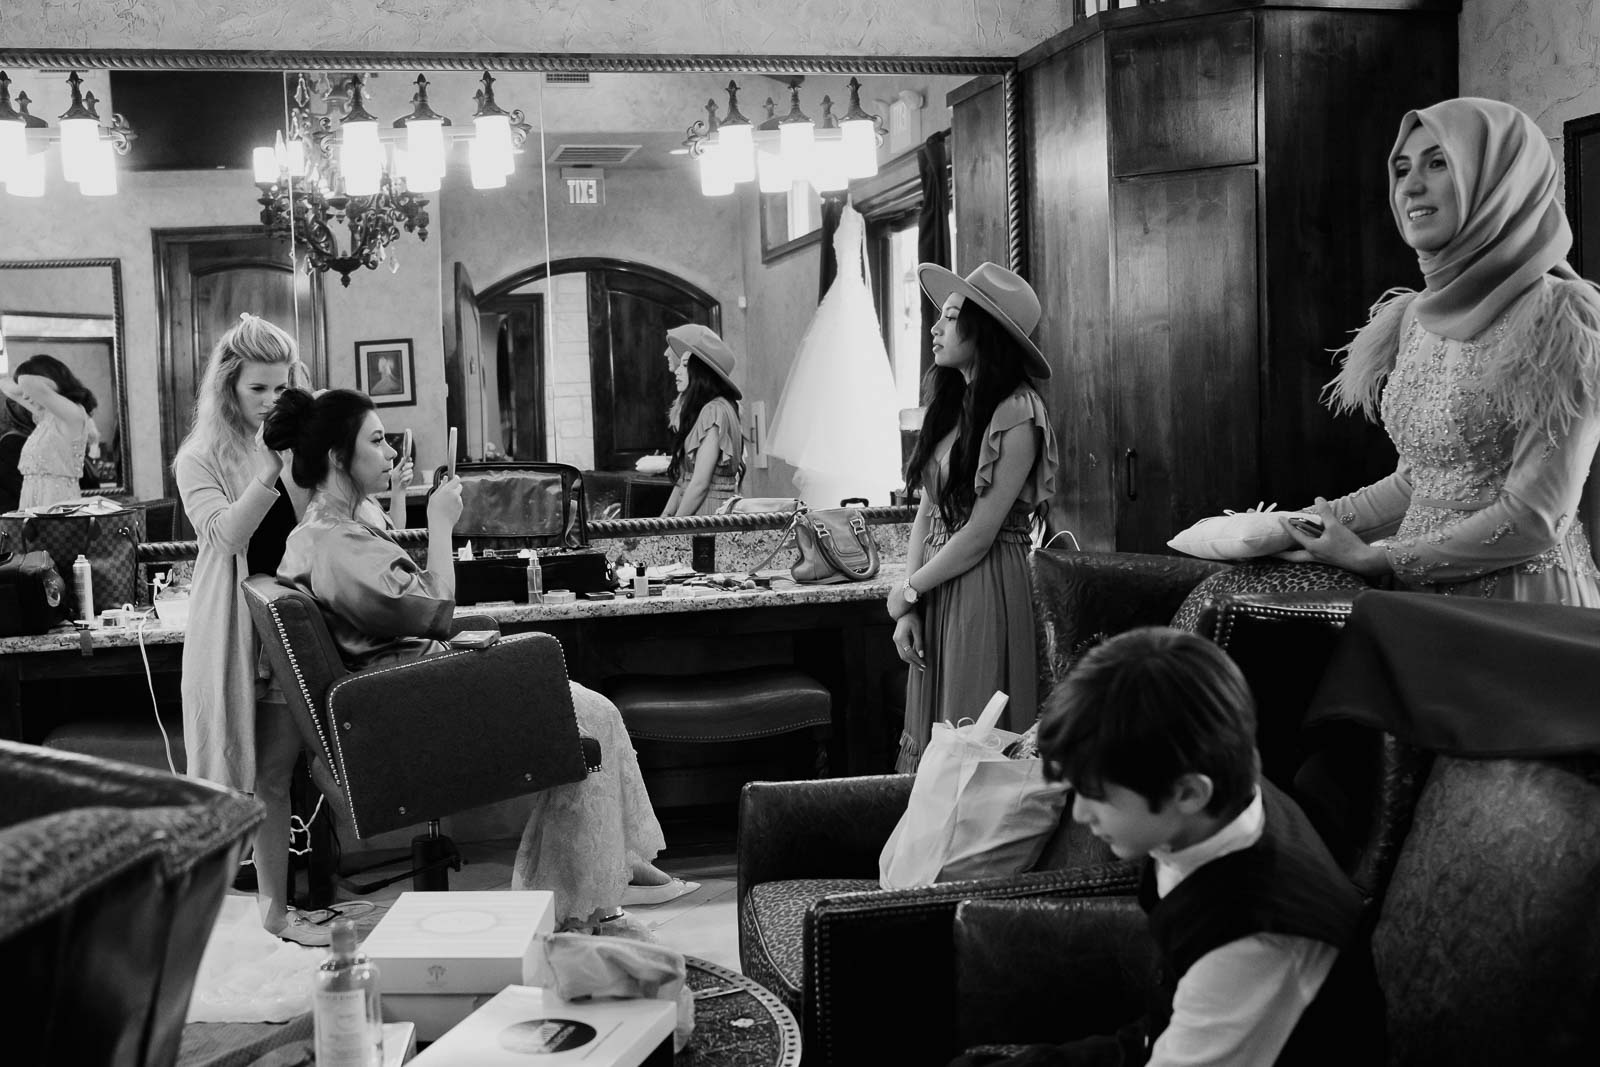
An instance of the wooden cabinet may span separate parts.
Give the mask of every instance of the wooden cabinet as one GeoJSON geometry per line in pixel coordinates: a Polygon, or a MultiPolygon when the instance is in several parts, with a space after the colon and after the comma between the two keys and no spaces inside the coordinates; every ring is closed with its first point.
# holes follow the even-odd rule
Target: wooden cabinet
{"type": "Polygon", "coordinates": [[[1275,499],[1282,508],[1358,487],[1392,469],[1394,454],[1381,430],[1358,418],[1335,418],[1319,404],[1320,389],[1333,373],[1332,356],[1385,289],[1421,283],[1414,254],[1400,241],[1387,206],[1386,159],[1402,114],[1456,94],[1456,2],[1446,0],[1329,0],[1264,4],[1246,0],[1173,0],[1092,17],[1021,59],[1028,223],[1026,272],[1045,305],[1038,338],[1054,369],[1047,397],[1060,437],[1063,470],[1051,520],[1075,533],[1084,548],[1161,552],[1171,535],[1204,515],[1275,499]]]}

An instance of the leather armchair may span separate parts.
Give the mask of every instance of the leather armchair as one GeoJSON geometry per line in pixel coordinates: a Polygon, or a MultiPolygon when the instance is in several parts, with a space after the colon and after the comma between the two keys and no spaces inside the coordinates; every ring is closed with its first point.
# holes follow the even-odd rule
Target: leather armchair
{"type": "MultiPolygon", "coordinates": [[[[437,834],[436,820],[448,815],[580,779],[599,764],[598,742],[579,735],[560,643],[547,634],[519,634],[484,650],[444,652],[409,662],[347,671],[313,598],[268,576],[254,576],[243,583],[252,618],[310,757],[312,778],[359,839],[418,823],[429,822],[432,845],[415,856],[435,868],[460,865],[452,843],[437,834]]],[[[457,628],[495,628],[492,619],[457,618],[457,628]]],[[[419,870],[415,888],[444,889],[443,874],[425,880],[419,870]]]]}
{"type": "Polygon", "coordinates": [[[198,966],[223,896],[235,874],[244,839],[261,820],[261,806],[255,800],[205,782],[50,749],[0,742],[0,958],[0,1026],[4,1027],[6,1063],[163,1067],[175,1062],[198,966]]]}

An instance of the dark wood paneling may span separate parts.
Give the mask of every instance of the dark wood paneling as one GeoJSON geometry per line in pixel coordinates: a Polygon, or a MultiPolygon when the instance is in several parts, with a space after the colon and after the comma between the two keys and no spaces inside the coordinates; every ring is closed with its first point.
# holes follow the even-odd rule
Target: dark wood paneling
{"type": "Polygon", "coordinates": [[[1254,16],[1248,13],[1223,18],[1199,19],[1137,27],[1108,33],[1105,37],[1110,67],[1108,83],[1113,172],[1117,176],[1253,162],[1255,158],[1254,16]]]}
{"type": "Polygon", "coordinates": [[[1115,431],[1115,377],[1110,322],[1112,295],[1104,51],[1098,38],[1031,70],[1022,78],[1027,152],[1030,275],[1044,309],[1037,339],[1053,369],[1046,396],[1058,436],[1061,464],[1057,495],[1051,506],[1052,527],[1071,530],[1084,549],[1114,548],[1113,456],[1115,431]]]}
{"type": "Polygon", "coordinates": [[[949,158],[952,162],[953,202],[956,219],[955,250],[956,269],[963,275],[984,261],[1008,264],[1008,196],[1006,172],[1004,87],[998,83],[969,97],[953,109],[949,158]]]}
{"type": "Polygon", "coordinates": [[[1421,286],[1415,254],[1400,240],[1388,206],[1387,158],[1402,114],[1456,94],[1456,27],[1454,17],[1325,11],[1278,11],[1263,17],[1262,40],[1264,93],[1263,302],[1265,357],[1263,364],[1264,420],[1260,443],[1263,496],[1286,507],[1302,506],[1318,493],[1331,497],[1368,483],[1392,470],[1396,456],[1383,431],[1360,416],[1333,418],[1318,398],[1335,369],[1332,353],[1366,320],[1368,307],[1390,286],[1421,286]]]}
{"type": "Polygon", "coordinates": [[[1111,190],[1117,243],[1115,328],[1119,403],[1117,548],[1129,551],[1159,552],[1176,531],[1225,507],[1243,508],[1255,504],[1257,415],[1256,170],[1252,167],[1210,170],[1192,174],[1118,181],[1111,190]]]}

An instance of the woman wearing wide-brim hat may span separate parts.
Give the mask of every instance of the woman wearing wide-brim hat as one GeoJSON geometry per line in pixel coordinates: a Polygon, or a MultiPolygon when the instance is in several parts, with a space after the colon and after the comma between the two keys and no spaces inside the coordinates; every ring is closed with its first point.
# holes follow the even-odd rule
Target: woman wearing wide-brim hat
{"type": "Polygon", "coordinates": [[[668,330],[666,357],[674,372],[678,393],[669,413],[669,424],[675,436],[668,474],[675,484],[662,513],[663,517],[709,514],[736,495],[743,470],[743,435],[737,404],[742,395],[732,377],[736,359],[731,349],[716,332],[701,324],[689,323],[668,330]]]}
{"type": "Polygon", "coordinates": [[[942,308],[932,331],[934,364],[924,388],[926,415],[907,469],[907,485],[920,485],[922,496],[908,546],[905,580],[887,596],[897,652],[911,666],[898,770],[914,771],[935,722],[975,717],[997,689],[1010,695],[1002,726],[1020,732],[1033,724],[1037,714],[1036,659],[1027,557],[1033,529],[1054,493],[1058,454],[1048,411],[1032,381],[1050,377],[1050,366],[1030,337],[1042,315],[1037,295],[1020,275],[985,262],[963,278],[936,264],[921,264],[917,274],[927,296],[942,308]]]}

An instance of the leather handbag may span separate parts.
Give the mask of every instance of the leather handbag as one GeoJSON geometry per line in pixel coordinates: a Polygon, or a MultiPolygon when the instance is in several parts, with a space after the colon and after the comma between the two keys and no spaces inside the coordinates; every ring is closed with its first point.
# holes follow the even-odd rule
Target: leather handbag
{"type": "MultiPolygon", "coordinates": [[[[853,507],[812,510],[802,501],[793,501],[794,514],[782,538],[766,561],[753,570],[760,570],[791,543],[800,553],[790,569],[794,581],[807,584],[835,584],[852,581],[867,581],[876,576],[880,566],[879,550],[861,509],[853,507]]],[[[730,511],[738,512],[746,509],[735,506],[730,511]]],[[[760,507],[747,510],[768,510],[760,507]]]]}
{"type": "Polygon", "coordinates": [[[49,555],[42,551],[16,552],[0,555],[0,637],[44,633],[64,617],[64,584],[49,555]]]}
{"type": "MultiPolygon", "coordinates": [[[[86,504],[74,503],[58,504],[46,510],[30,514],[18,513],[0,516],[0,550],[48,553],[62,579],[71,574],[74,561],[80,553],[90,561],[94,599],[99,605],[112,606],[139,602],[137,552],[146,527],[143,505],[123,506],[114,511],[85,513],[86,504]]],[[[67,582],[65,600],[72,618],[82,617],[71,582],[67,582]]]]}

